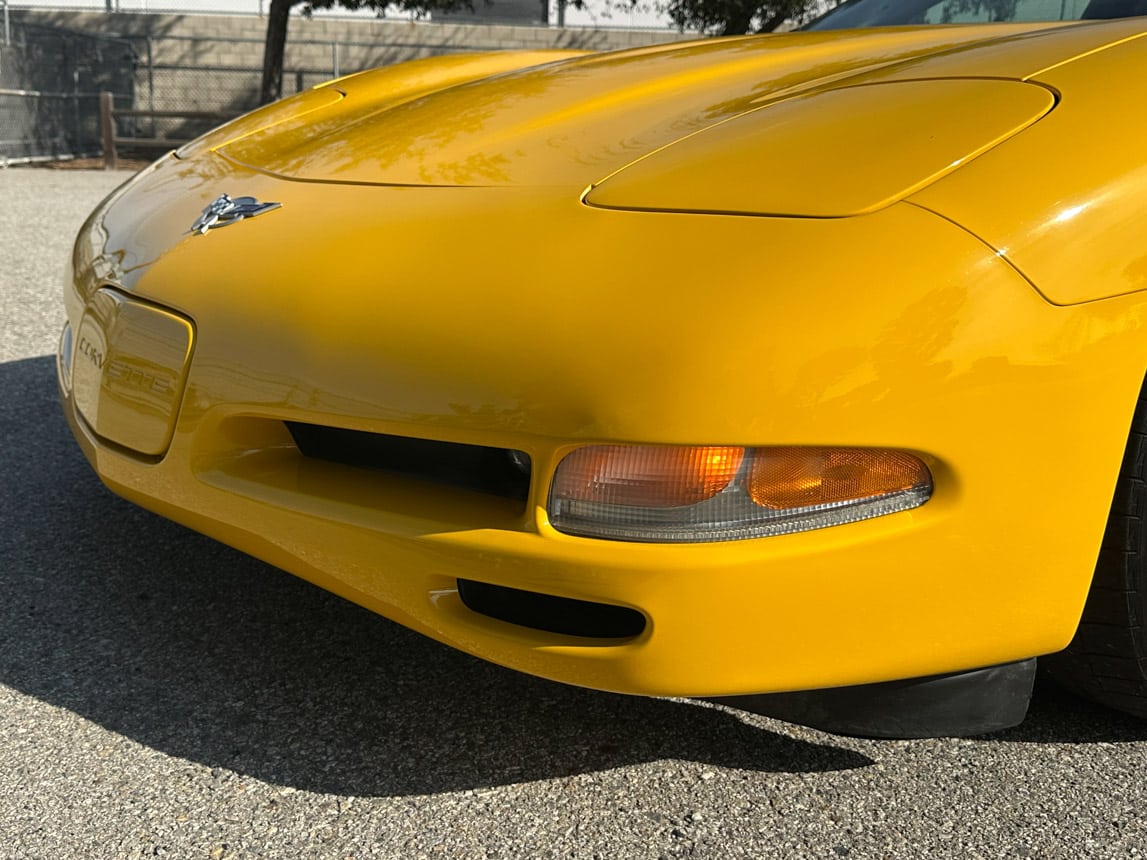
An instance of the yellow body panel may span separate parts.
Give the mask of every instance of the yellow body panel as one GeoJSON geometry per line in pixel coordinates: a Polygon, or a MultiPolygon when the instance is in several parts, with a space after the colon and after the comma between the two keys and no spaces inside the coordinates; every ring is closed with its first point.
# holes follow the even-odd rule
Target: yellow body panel
{"type": "Polygon", "coordinates": [[[1133,106],[1147,101],[1147,82],[1139,74],[1125,74],[1127,68],[1139,68],[1147,58],[1147,39],[1139,38],[1119,44],[1079,63],[1052,68],[1035,76],[1042,84],[1068,94],[1088,87],[1089,99],[1065,99],[1059,109],[997,153],[992,153],[918,196],[918,202],[962,223],[1006,256],[1055,304],[1072,304],[1147,289],[1147,246],[1144,242],[1140,212],[1147,193],[1147,168],[1140,143],[1147,135],[1147,116],[1133,106]],[[973,202],[987,195],[995,201],[992,207],[979,207],[973,202]]]}
{"type": "Polygon", "coordinates": [[[408,95],[401,80],[393,87],[384,70],[330,85],[347,91],[348,98],[308,115],[305,122],[282,126],[221,146],[219,152],[238,164],[298,179],[396,185],[482,186],[588,184],[662,146],[773,101],[862,75],[876,77],[924,55],[975,45],[990,37],[1031,30],[1017,26],[873,30],[842,39],[838,33],[785,34],[765,38],[734,38],[605,54],[518,70],[429,92],[423,87],[408,95]]]}
{"type": "MultiPolygon", "coordinates": [[[[976,231],[953,220],[963,171],[1004,154],[1096,88],[1064,89],[1049,115],[929,186],[947,205],[902,200],[851,218],[759,217],[594,208],[581,200],[584,189],[647,154],[703,126],[756,108],[754,93],[831,87],[916,64],[914,79],[928,80],[926,53],[941,65],[984,49],[997,59],[964,63],[958,77],[994,76],[1001,40],[1016,42],[1015,79],[1127,35],[1121,23],[1049,31],[1050,50],[1030,26],[777,37],[577,59],[422,96],[431,115],[468,94],[501,117],[488,140],[521,139],[522,160],[497,184],[440,184],[474,147],[436,151],[428,178],[370,155],[364,117],[352,122],[339,157],[335,129],[316,147],[257,131],[244,151],[261,169],[239,167],[236,143],[161,162],[111,198],[92,218],[77,243],[67,309],[74,328],[103,288],[194,321],[195,347],[170,446],[159,461],[107,443],[63,395],[75,434],[104,482],[125,496],[456,647],[515,668],[575,684],[643,694],[721,695],[848,685],[979,667],[1056,651],[1071,639],[1084,603],[1147,354],[1147,304],[1135,293],[1088,304],[1056,306],[976,231]],[[921,508],[817,531],[713,544],[636,544],[559,535],[545,514],[550,479],[560,458],[579,445],[616,444],[884,446],[916,453],[932,471],[935,495],[921,508]],[[525,509],[505,499],[302,456],[284,421],[524,451],[533,461],[533,481],[525,509]],[[459,579],[634,608],[647,619],[643,634],[625,641],[582,639],[503,623],[468,610],[457,595],[459,579]],[[549,182],[539,141],[556,107],[538,112],[533,93],[543,84],[563,93],[562,113],[594,118],[581,141],[616,141],[614,156],[577,161],[555,144],[549,182]],[[632,126],[604,95],[620,90],[637,118],[663,94],[639,95],[652,62],[685,88],[681,111],[630,152],[632,126]],[[188,230],[203,208],[223,192],[282,203],[282,208],[200,236],[188,230]],[[785,51],[822,60],[801,79],[785,51]]],[[[1128,292],[1096,281],[1103,264],[1073,256],[1056,275],[1105,295],[1128,292]]],[[[1100,140],[1072,139],[1079,154],[1101,152],[1100,140]]],[[[345,98],[322,110],[355,110],[353,81],[345,98]]],[[[882,152],[844,154],[859,166],[882,152]]]]}
{"type": "Polygon", "coordinates": [[[661,149],[594,187],[585,198],[590,205],[647,210],[824,217],[843,217],[869,213],[889,205],[938,180],[1044,117],[1056,104],[1052,89],[1007,80],[965,79],[908,81],[840,87],[783,100],[738,116],[661,149]],[[840,153],[865,153],[864,169],[840,153]]]}

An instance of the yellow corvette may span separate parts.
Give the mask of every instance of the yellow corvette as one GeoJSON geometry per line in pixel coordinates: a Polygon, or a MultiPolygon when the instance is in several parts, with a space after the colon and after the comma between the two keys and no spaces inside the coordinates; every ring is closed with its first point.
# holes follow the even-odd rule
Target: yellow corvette
{"type": "MultiPolygon", "coordinates": [[[[457,55],[358,73],[264,108],[212,132],[133,178],[93,213],[75,244],[58,368],[65,413],[88,460],[113,491],[443,642],[512,668],[569,683],[634,694],[709,697],[836,731],[895,736],[985,732],[1015,724],[1025,714],[1036,658],[1058,652],[1053,671],[1106,703],[1147,715],[1143,505],[1147,411],[1136,412],[1147,363],[1147,117],[1147,20],[834,28],[879,24],[857,0],[809,32],[697,42],[600,55],[537,52],[457,55]]],[[[920,7],[908,24],[960,18],[920,7]]]]}

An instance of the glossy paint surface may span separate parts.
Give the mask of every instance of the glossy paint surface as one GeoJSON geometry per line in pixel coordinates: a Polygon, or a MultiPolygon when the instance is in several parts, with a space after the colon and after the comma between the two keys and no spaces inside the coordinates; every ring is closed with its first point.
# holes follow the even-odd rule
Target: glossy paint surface
{"type": "Polygon", "coordinates": [[[1147,289],[1147,245],[1143,241],[1141,211],[1147,195],[1147,165],[1140,142],[1147,137],[1147,115],[1135,107],[1147,98],[1147,83],[1141,75],[1126,70],[1143,68],[1147,61],[1147,39],[1135,38],[1076,63],[1054,68],[1038,74],[1039,81],[1065,94],[1059,107],[1030,131],[920,195],[917,202],[960,222],[998,250],[1056,304],[1073,304],[1147,289]],[[974,206],[974,199],[989,195],[994,206],[974,206]],[[1072,98],[1072,93],[1087,90],[1089,98],[1072,98]]]}
{"type": "MultiPolygon", "coordinates": [[[[734,40],[578,59],[468,83],[380,110],[394,125],[357,114],[342,133],[319,120],[324,111],[358,111],[353,78],[338,101],[317,107],[305,98],[278,106],[282,147],[273,128],[160,162],[96,211],[77,243],[67,307],[74,327],[108,290],[194,321],[195,347],[169,450],[157,461],[108,444],[63,392],[75,434],[100,475],[115,491],[449,644],[524,671],[588,686],[644,694],[719,695],[854,684],[978,667],[1055,651],[1071,638],[1086,594],[1147,353],[1143,296],[1103,283],[1104,263],[1079,256],[1059,276],[1116,298],[1061,307],[980,232],[954,218],[957,205],[988,219],[999,201],[952,191],[965,171],[1010,152],[1069,106],[1107,97],[1084,72],[1131,29],[1123,22],[1058,28],[948,28],[734,40]],[[889,93],[920,93],[930,80],[994,78],[990,91],[1026,94],[977,125],[953,151],[978,153],[920,191],[851,217],[769,217],[592,207],[582,201],[585,189],[687,134],[793,93],[901,79],[920,84],[880,86],[889,93]],[[546,499],[557,462],[581,445],[865,446],[911,451],[929,466],[935,494],[923,507],[830,529],[718,544],[652,545],[562,536],[547,522],[546,499]],[[301,456],[283,421],[523,450],[535,465],[528,505],[301,456]],[[646,631],[630,641],[591,641],[518,627],[470,612],[458,598],[458,578],[629,607],[647,617],[646,631]],[[202,236],[187,232],[202,208],[222,192],[283,203],[280,209],[202,236]],[[445,104],[492,111],[435,150],[407,148],[445,118],[445,104]],[[484,185],[465,173],[472,153],[507,154],[505,180],[484,185]],[[1018,82],[1051,66],[1079,77],[1047,113],[1048,82],[1018,82]],[[309,143],[290,130],[314,119],[322,133],[309,143]]],[[[888,154],[852,152],[858,170],[888,154]]],[[[741,170],[757,168],[743,148],[741,170]]]]}
{"type": "Polygon", "coordinates": [[[593,56],[513,71],[429,93],[419,89],[409,98],[387,80],[364,76],[333,85],[347,92],[345,100],[310,115],[292,130],[255,134],[221,148],[222,154],[240,164],[297,179],[396,185],[503,186],[575,184],[582,187],[675,140],[789,95],[948,50],[978,44],[1006,33],[1024,33],[1024,27],[965,27],[874,31],[842,37],[834,32],[716,40],[593,56]]]}
{"type": "Polygon", "coordinates": [[[1045,116],[1055,104],[1053,91],[1033,85],[988,79],[916,80],[838,88],[789,99],[743,114],[659,150],[595,187],[585,198],[588,204],[610,208],[813,217],[844,217],[876,211],[945,176],[1045,116]],[[866,153],[862,170],[852,157],[841,157],[841,153],[866,153]]]}

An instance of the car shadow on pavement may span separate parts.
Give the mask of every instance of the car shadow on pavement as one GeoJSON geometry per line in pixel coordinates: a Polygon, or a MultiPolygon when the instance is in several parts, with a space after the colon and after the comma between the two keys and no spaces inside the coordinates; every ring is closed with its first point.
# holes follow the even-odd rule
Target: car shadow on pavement
{"type": "Polygon", "coordinates": [[[1038,676],[1026,719],[1020,726],[992,735],[994,740],[1037,743],[1121,743],[1147,740],[1147,722],[1095,703],[1069,692],[1048,677],[1038,676]]]}
{"type": "Polygon", "coordinates": [[[441,646],[262,563],[124,502],[101,486],[69,435],[56,398],[53,358],[45,357],[0,364],[0,471],[6,491],[0,521],[0,682],[167,754],[305,790],[353,795],[395,795],[467,789],[597,771],[642,761],[676,759],[765,772],[818,772],[864,767],[872,760],[852,749],[767,731],[722,708],[598,693],[540,680],[497,667],[441,646]]]}

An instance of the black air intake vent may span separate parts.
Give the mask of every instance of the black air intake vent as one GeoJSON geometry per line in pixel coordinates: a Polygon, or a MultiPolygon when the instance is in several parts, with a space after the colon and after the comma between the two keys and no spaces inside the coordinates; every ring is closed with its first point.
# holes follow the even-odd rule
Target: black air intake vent
{"type": "Polygon", "coordinates": [[[294,440],[303,456],[352,466],[385,471],[408,477],[525,502],[529,491],[531,466],[529,456],[518,450],[434,441],[293,422],[285,422],[294,440]]]}
{"type": "Polygon", "coordinates": [[[621,639],[638,636],[645,628],[645,618],[640,612],[626,607],[572,599],[462,579],[458,579],[459,594],[463,602],[471,611],[513,624],[542,631],[580,637],[621,639]]]}

